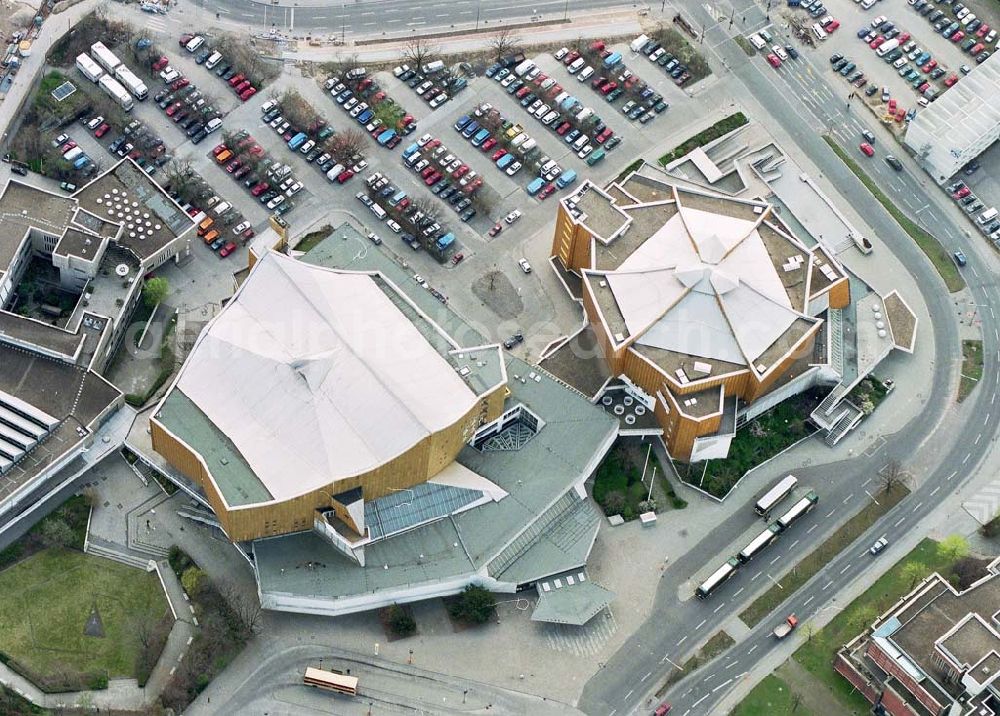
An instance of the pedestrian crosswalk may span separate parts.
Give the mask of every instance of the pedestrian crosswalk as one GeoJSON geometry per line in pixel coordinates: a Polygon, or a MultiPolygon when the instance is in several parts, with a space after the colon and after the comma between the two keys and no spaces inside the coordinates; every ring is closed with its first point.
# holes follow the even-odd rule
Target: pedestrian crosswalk
{"type": "Polygon", "coordinates": [[[985,524],[995,517],[1000,513],[1000,480],[996,480],[987,485],[971,498],[963,503],[963,508],[975,519],[981,524],[985,524]]]}
{"type": "Polygon", "coordinates": [[[155,33],[166,33],[166,24],[163,18],[157,17],[151,17],[144,22],[145,27],[155,33]]]}
{"type": "Polygon", "coordinates": [[[556,651],[570,653],[577,656],[593,656],[603,649],[608,640],[617,630],[617,623],[611,609],[607,609],[582,627],[569,625],[553,624],[545,625],[545,635],[547,646],[556,651]]]}

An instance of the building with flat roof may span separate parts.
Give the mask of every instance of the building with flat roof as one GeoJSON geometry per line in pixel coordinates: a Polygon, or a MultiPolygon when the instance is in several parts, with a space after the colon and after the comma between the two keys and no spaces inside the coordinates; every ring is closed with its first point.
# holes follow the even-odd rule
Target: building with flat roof
{"type": "Polygon", "coordinates": [[[989,574],[961,592],[937,572],[925,579],[872,624],[868,629],[841,649],[834,668],[884,713],[893,716],[939,716],[943,714],[978,716],[1000,712],[1000,561],[995,559],[988,567],[989,574]]]}
{"type": "MultiPolygon", "coordinates": [[[[692,462],[726,456],[737,426],[790,396],[817,385],[837,386],[838,401],[865,374],[848,372],[835,360],[845,312],[856,318],[851,277],[830,250],[818,243],[809,245],[799,238],[765,200],[735,198],[667,181],[664,175],[644,167],[603,189],[587,182],[560,202],[552,250],[558,272],[579,277],[579,297],[588,319],[587,340],[598,345],[605,383],[620,380],[642,411],[653,413],[673,458],[692,462]],[[831,336],[830,322],[840,335],[831,336]]],[[[912,351],[912,330],[906,333],[907,345],[895,342],[891,326],[881,319],[886,309],[882,298],[865,288],[857,298],[868,302],[873,321],[864,321],[856,346],[869,370],[895,346],[912,351]]],[[[839,429],[860,420],[860,410],[828,405],[815,421],[839,429]]],[[[901,328],[912,329],[912,313],[905,306],[898,315],[901,328]]],[[[582,369],[591,395],[594,364],[592,360],[582,369]]],[[[577,336],[563,344],[569,353],[582,354],[577,336]]],[[[573,360],[559,376],[574,383],[573,360]]],[[[558,357],[559,348],[543,362],[568,363],[558,357]]]]}
{"type": "Polygon", "coordinates": [[[122,341],[130,319],[140,299],[144,275],[178,253],[193,222],[146,173],[129,160],[124,159],[71,195],[58,194],[21,180],[10,179],[0,193],[0,532],[4,532],[15,518],[57,492],[64,481],[64,469],[81,462],[101,430],[124,402],[122,393],[101,376],[122,341]],[[43,303],[47,294],[67,298],[68,308],[43,303]]]}
{"type": "Polygon", "coordinates": [[[459,318],[442,300],[346,224],[298,260],[265,248],[223,310],[203,331],[174,382],[150,419],[151,447],[158,455],[146,458],[208,508],[199,518],[217,525],[252,558],[263,606],[270,609],[333,615],[455,593],[472,583],[507,592],[545,582],[546,606],[539,619],[582,623],[605,607],[612,593],[588,582],[584,567],[601,521],[583,486],[617,436],[617,422],[554,378],[502,352],[459,318]]]}
{"type": "Polygon", "coordinates": [[[995,101],[1000,91],[1000,59],[994,54],[947,90],[927,107],[919,110],[914,118],[907,126],[903,141],[918,157],[923,167],[936,182],[943,184],[962,168],[992,145],[1000,135],[1000,108],[995,101]]]}

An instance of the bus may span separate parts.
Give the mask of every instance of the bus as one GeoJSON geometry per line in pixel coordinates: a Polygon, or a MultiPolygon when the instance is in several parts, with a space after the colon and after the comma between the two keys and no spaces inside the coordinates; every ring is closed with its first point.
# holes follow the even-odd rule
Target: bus
{"type": "Polygon", "coordinates": [[[773,542],[781,531],[776,522],[774,523],[752,540],[737,556],[737,557],[742,564],[746,564],[773,542]]]}
{"type": "Polygon", "coordinates": [[[303,681],[304,685],[352,696],[357,696],[358,678],[331,671],[323,670],[311,667],[306,667],[303,681]]]}
{"type": "Polygon", "coordinates": [[[774,507],[778,505],[782,500],[790,494],[797,484],[798,480],[794,475],[788,475],[777,484],[758,500],[755,506],[755,510],[757,514],[766,517],[774,507]]]}
{"type": "Polygon", "coordinates": [[[796,503],[785,513],[777,519],[776,523],[782,531],[787,530],[792,524],[805,515],[815,507],[818,502],[818,495],[811,490],[808,494],[796,503]]]}
{"type": "Polygon", "coordinates": [[[148,95],[148,89],[144,82],[140,79],[126,66],[122,64],[114,72],[115,78],[137,99],[141,101],[145,99],[148,95]]]}
{"type": "Polygon", "coordinates": [[[741,563],[734,557],[729,559],[726,563],[719,568],[704,582],[696,589],[696,596],[701,599],[705,599],[719,587],[735,574],[741,563]]]}

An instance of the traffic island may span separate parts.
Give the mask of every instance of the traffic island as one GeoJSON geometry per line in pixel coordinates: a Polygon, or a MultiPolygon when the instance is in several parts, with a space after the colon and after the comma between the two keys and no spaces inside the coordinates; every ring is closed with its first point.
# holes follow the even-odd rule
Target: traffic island
{"type": "Polygon", "coordinates": [[[963,360],[957,398],[957,402],[961,403],[968,397],[981,379],[983,372],[982,340],[963,340],[962,345],[963,360]]]}

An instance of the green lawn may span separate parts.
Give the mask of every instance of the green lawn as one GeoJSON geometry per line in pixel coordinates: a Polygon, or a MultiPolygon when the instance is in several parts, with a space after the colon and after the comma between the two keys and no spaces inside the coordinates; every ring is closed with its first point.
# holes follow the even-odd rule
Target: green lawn
{"type": "Polygon", "coordinates": [[[950,292],[962,290],[965,286],[965,282],[950,254],[935,237],[926,231],[899,209],[847,152],[830,135],[824,135],[824,139],[831,148],[868,189],[873,196],[885,209],[926,255],[941,276],[950,292]]]}
{"type": "Polygon", "coordinates": [[[845,705],[845,713],[868,713],[870,706],[848,681],[835,672],[832,665],[837,650],[867,628],[874,620],[914,587],[918,576],[937,571],[946,576],[954,559],[938,550],[938,542],[925,539],[910,553],[891,568],[865,592],[842,611],[827,625],[813,634],[811,638],[796,651],[793,657],[807,670],[827,685],[845,705]],[[919,568],[908,568],[907,564],[916,564],[919,568]]]}
{"type": "Polygon", "coordinates": [[[983,374],[982,340],[962,340],[962,346],[963,360],[957,399],[961,403],[972,391],[976,387],[983,374]]]}
{"type": "Polygon", "coordinates": [[[813,712],[807,709],[797,702],[788,684],[780,678],[773,675],[769,675],[753,689],[741,703],[731,712],[730,716],[794,716],[813,716],[813,712]]]}
{"type": "MultiPolygon", "coordinates": [[[[740,614],[740,618],[750,626],[754,626],[769,614],[793,592],[810,579],[832,559],[852,543],[879,518],[906,496],[909,490],[901,486],[896,488],[890,494],[883,491],[876,494],[878,504],[871,501],[816,549],[791,568],[788,573],[777,577],[781,587],[774,585],[761,595],[740,614]]],[[[819,507],[822,508],[822,497],[819,507]]]]}
{"type": "Polygon", "coordinates": [[[139,620],[146,619],[151,623],[160,620],[169,609],[156,575],[77,551],[52,548],[37,553],[0,573],[0,645],[5,655],[40,677],[71,673],[105,674],[109,677],[134,675],[140,646],[134,635],[139,620]],[[103,622],[104,638],[85,636],[83,631],[95,604],[103,622]]]}

